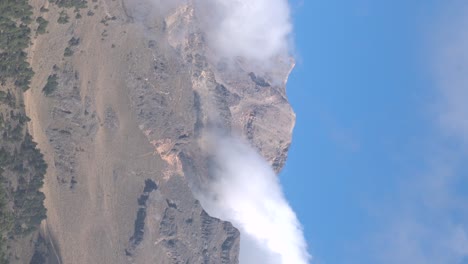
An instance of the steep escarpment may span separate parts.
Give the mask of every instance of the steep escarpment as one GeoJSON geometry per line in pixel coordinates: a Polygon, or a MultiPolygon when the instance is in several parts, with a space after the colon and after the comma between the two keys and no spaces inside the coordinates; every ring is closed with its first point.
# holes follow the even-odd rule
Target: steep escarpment
{"type": "Polygon", "coordinates": [[[17,255],[24,259],[30,258],[39,263],[238,263],[240,233],[232,224],[209,216],[192,194],[192,190],[202,190],[209,178],[207,157],[201,151],[199,143],[205,130],[211,128],[246,138],[278,172],[284,164],[295,118],[285,96],[285,82],[293,62],[278,58],[274,68],[260,71],[247,60],[240,58],[227,62],[215,53],[206,42],[195,4],[190,1],[162,9],[152,1],[114,1],[110,0],[68,1],[31,0],[37,33],[33,37],[28,59],[35,73],[31,80],[31,88],[24,94],[24,105],[29,119],[28,130],[41,151],[48,166],[43,189],[47,216],[30,247],[36,251],[17,255]]]}

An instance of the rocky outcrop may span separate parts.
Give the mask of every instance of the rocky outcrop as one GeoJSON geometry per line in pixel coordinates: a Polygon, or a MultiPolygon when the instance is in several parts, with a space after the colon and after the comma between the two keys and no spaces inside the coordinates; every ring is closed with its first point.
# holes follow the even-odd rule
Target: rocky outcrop
{"type": "Polygon", "coordinates": [[[201,188],[208,179],[206,159],[201,153],[198,143],[204,128],[215,127],[246,138],[279,171],[284,165],[294,123],[294,115],[285,96],[285,81],[292,66],[291,61],[279,61],[275,71],[256,72],[247,61],[238,58],[235,63],[223,64],[223,59],[215,56],[204,40],[204,32],[199,26],[196,9],[191,2],[163,12],[148,1],[120,1],[102,0],[89,2],[87,8],[78,9],[79,16],[71,9],[61,9],[45,0],[32,0],[36,13],[46,7],[49,11],[43,15],[49,22],[47,33],[36,37],[30,53],[32,66],[36,74],[32,81],[32,88],[25,95],[26,108],[31,119],[30,129],[49,166],[46,177],[44,190],[48,212],[47,219],[43,223],[43,234],[53,239],[54,260],[63,263],[238,263],[239,231],[229,223],[209,216],[194,197],[191,190],[201,188]],[[46,95],[42,90],[51,74],[57,77],[57,88],[46,95]],[[64,11],[69,17],[69,23],[57,23],[64,11]]]}

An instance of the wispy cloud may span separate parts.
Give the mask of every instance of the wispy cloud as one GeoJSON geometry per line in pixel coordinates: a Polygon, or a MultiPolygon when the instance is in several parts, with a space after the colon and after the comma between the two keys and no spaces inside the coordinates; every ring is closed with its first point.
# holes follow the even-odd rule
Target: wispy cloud
{"type": "Polygon", "coordinates": [[[468,264],[468,195],[466,187],[468,156],[468,9],[468,5],[460,1],[446,2],[446,10],[440,10],[440,19],[434,19],[430,31],[429,44],[427,49],[431,74],[434,78],[435,96],[430,108],[435,132],[429,132],[425,141],[427,149],[421,155],[427,168],[417,174],[402,180],[399,197],[389,205],[388,213],[382,215],[385,228],[371,240],[376,254],[375,258],[378,263],[447,264],[468,264]]]}
{"type": "Polygon", "coordinates": [[[216,217],[232,222],[241,231],[240,264],[256,264],[260,263],[271,264],[307,264],[310,259],[301,226],[295,214],[285,199],[277,176],[269,164],[246,143],[237,139],[211,135],[206,138],[205,148],[212,158],[211,174],[214,178],[207,189],[197,195],[207,212],[216,217]]]}
{"type": "Polygon", "coordinates": [[[468,95],[468,4],[462,1],[454,1],[446,4],[447,8],[442,13],[438,29],[432,36],[432,58],[433,72],[438,90],[437,110],[440,123],[442,130],[452,136],[468,144],[468,105],[466,101],[468,95]]]}
{"type": "Polygon", "coordinates": [[[289,51],[290,35],[292,32],[292,25],[290,17],[290,8],[287,0],[199,0],[197,1],[201,13],[200,18],[203,19],[206,32],[209,41],[215,49],[223,55],[229,57],[235,57],[240,56],[250,59],[260,61],[266,61],[275,56],[282,55],[286,55],[289,51]]]}
{"type": "Polygon", "coordinates": [[[461,176],[456,163],[448,162],[439,156],[434,158],[426,172],[403,181],[398,198],[386,208],[387,212],[381,215],[383,230],[373,237],[371,248],[376,251],[375,261],[384,264],[402,263],[423,264],[439,264],[450,263],[463,264],[468,256],[467,223],[467,197],[459,196],[456,192],[456,186],[461,176]]]}

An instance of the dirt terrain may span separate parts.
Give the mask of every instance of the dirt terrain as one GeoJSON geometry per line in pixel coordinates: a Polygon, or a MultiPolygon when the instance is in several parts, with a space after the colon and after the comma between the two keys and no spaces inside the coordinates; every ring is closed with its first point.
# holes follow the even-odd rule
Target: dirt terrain
{"type": "MultiPolygon", "coordinates": [[[[61,9],[45,0],[31,0],[35,13],[39,14],[41,8],[48,8],[48,12],[40,14],[49,21],[47,33],[35,36],[29,51],[30,62],[35,72],[31,88],[24,97],[30,132],[44,156],[48,167],[43,191],[46,197],[47,218],[42,224],[41,235],[48,243],[45,263],[168,263],[238,263],[239,233],[231,224],[207,215],[192,194],[192,188],[202,189],[206,179],[205,160],[197,143],[206,127],[215,126],[249,140],[278,172],[284,164],[291,139],[294,116],[285,96],[285,83],[293,64],[289,61],[279,61],[275,72],[257,74],[247,62],[240,59],[226,69],[204,42],[203,33],[198,26],[196,10],[190,2],[164,13],[153,3],[142,1],[101,0],[89,2],[87,8],[79,9],[80,19],[73,9],[61,9]],[[57,76],[58,87],[47,96],[42,90],[51,75],[57,76]],[[69,15],[68,23],[57,23],[62,11],[69,15]]],[[[31,253],[24,254],[13,263],[27,263],[31,253]]]]}

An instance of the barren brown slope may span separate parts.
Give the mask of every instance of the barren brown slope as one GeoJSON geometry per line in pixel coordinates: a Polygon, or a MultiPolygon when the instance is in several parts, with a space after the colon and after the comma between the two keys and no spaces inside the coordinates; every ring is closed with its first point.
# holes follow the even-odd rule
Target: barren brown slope
{"type": "MultiPolygon", "coordinates": [[[[219,67],[203,40],[203,32],[198,28],[196,11],[191,4],[180,6],[163,17],[150,2],[102,0],[88,3],[88,8],[79,11],[82,17],[77,19],[72,9],[63,9],[70,16],[69,23],[57,24],[62,9],[43,0],[32,0],[37,13],[44,5],[50,10],[44,15],[49,22],[47,33],[36,38],[30,53],[32,66],[36,73],[30,90],[25,94],[25,103],[30,119],[30,129],[49,165],[44,190],[48,212],[47,219],[43,224],[43,236],[51,242],[51,260],[62,263],[238,263],[239,232],[230,224],[208,216],[194,198],[190,189],[203,185],[205,159],[199,154],[198,139],[203,127],[210,126],[213,120],[222,120],[220,126],[246,137],[279,170],[284,164],[294,122],[294,116],[285,97],[284,84],[271,85],[268,76],[258,76],[242,60],[229,70],[219,67]],[[42,90],[49,76],[54,75],[58,78],[58,88],[46,96],[42,90]]],[[[286,79],[290,69],[290,62],[284,62],[274,77],[286,79]]]]}

